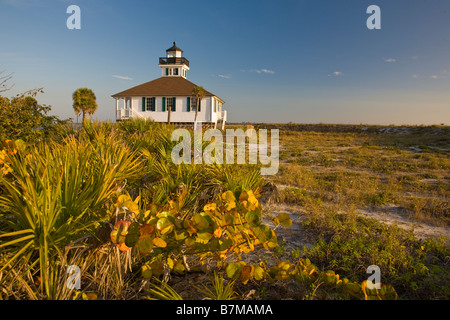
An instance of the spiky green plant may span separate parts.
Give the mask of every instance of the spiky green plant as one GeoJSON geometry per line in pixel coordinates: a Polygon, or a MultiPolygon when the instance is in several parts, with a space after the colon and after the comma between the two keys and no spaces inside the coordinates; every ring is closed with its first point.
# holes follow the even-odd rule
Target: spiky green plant
{"type": "Polygon", "coordinates": [[[260,168],[256,165],[246,165],[234,164],[222,165],[216,164],[218,165],[212,165],[206,168],[209,179],[209,183],[212,185],[221,186],[225,190],[231,190],[235,195],[239,195],[242,191],[255,190],[259,187],[262,181],[262,177],[260,173],[260,168]]]}
{"type": "Polygon", "coordinates": [[[3,191],[0,197],[1,224],[5,225],[0,234],[0,247],[7,257],[0,265],[0,271],[13,269],[18,262],[29,264],[30,269],[37,267],[39,272],[41,293],[48,299],[54,299],[56,295],[56,284],[60,266],[56,262],[60,260],[65,245],[91,231],[98,221],[105,218],[105,211],[102,207],[120,187],[120,179],[139,170],[139,159],[125,147],[113,146],[95,147],[88,142],[81,143],[72,136],[62,144],[43,144],[32,146],[15,153],[8,154],[5,160],[12,171],[8,176],[0,175],[0,181],[3,191]]]}
{"type": "Polygon", "coordinates": [[[214,270],[214,276],[210,278],[213,286],[214,291],[207,287],[206,285],[202,284],[203,288],[198,288],[200,287],[195,286],[198,290],[205,294],[208,297],[214,300],[232,300],[236,298],[237,294],[234,289],[235,280],[228,282],[225,286],[225,281],[223,276],[217,275],[219,274],[214,270]]]}
{"type": "Polygon", "coordinates": [[[151,296],[144,297],[149,300],[183,300],[183,298],[168,284],[156,278],[153,279],[159,284],[149,283],[151,287],[151,288],[146,290],[153,296],[151,296]]]}

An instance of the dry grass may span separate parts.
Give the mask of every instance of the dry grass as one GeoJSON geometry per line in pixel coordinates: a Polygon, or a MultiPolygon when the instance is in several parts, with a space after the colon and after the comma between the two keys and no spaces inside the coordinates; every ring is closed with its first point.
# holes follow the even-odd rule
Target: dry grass
{"type": "Polygon", "coordinates": [[[282,194],[282,200],[290,203],[303,205],[321,202],[333,203],[343,209],[350,208],[359,208],[363,209],[374,206],[381,207],[388,204],[401,206],[411,219],[439,226],[448,226],[450,222],[449,200],[450,190],[449,172],[450,166],[449,152],[444,150],[444,140],[450,146],[449,138],[435,135],[431,127],[429,133],[413,134],[385,134],[361,132],[330,132],[282,130],[280,135],[281,163],[279,174],[270,178],[272,181],[286,188],[282,194]],[[422,145],[428,142],[427,148],[419,150],[410,148],[411,145],[422,145]]]}

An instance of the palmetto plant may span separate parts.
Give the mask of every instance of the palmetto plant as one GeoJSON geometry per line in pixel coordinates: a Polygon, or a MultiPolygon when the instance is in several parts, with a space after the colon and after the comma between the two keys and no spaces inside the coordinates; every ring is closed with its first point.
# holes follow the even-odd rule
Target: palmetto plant
{"type": "Polygon", "coordinates": [[[212,165],[206,168],[207,176],[208,174],[210,184],[223,188],[222,191],[227,190],[231,191],[238,196],[242,191],[255,190],[259,187],[262,181],[262,177],[260,173],[260,168],[256,165],[225,165],[215,164],[217,165],[212,165]]]}
{"type": "Polygon", "coordinates": [[[65,245],[87,234],[106,214],[102,207],[118,189],[121,178],[139,170],[139,159],[125,147],[106,144],[101,148],[85,141],[81,143],[72,137],[61,144],[43,144],[29,147],[24,151],[8,153],[5,160],[11,169],[9,176],[0,176],[2,192],[0,199],[0,209],[3,214],[0,218],[0,222],[6,226],[0,234],[0,248],[4,250],[7,257],[0,265],[0,271],[12,270],[17,263],[27,263],[31,269],[37,267],[39,272],[41,293],[49,299],[55,299],[57,278],[60,267],[57,263],[63,253],[65,245]]]}
{"type": "Polygon", "coordinates": [[[183,300],[182,296],[177,293],[170,285],[156,278],[154,278],[155,282],[159,284],[149,283],[151,287],[151,288],[146,290],[153,296],[146,296],[145,298],[149,300],[183,300]]]}
{"type": "Polygon", "coordinates": [[[225,286],[225,280],[223,276],[219,276],[215,270],[214,275],[211,279],[212,284],[214,290],[212,290],[206,286],[207,285],[202,284],[203,288],[201,288],[194,286],[208,297],[214,300],[232,300],[236,298],[237,294],[234,289],[235,280],[229,281],[225,286]]]}

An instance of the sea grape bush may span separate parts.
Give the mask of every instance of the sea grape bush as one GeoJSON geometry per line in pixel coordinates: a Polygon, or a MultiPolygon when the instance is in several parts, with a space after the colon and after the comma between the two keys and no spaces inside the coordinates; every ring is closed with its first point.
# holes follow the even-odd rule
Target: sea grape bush
{"type": "MultiPolygon", "coordinates": [[[[188,213],[178,210],[179,199],[169,201],[166,206],[160,206],[153,204],[144,211],[139,206],[139,196],[134,200],[128,195],[120,195],[115,204],[116,210],[114,228],[110,234],[111,241],[122,251],[127,251],[135,246],[140,254],[156,256],[162,254],[168,259],[179,254],[213,258],[223,262],[229,254],[239,255],[253,251],[258,244],[268,249],[277,247],[277,238],[274,230],[261,222],[261,206],[252,190],[240,193],[238,200],[231,190],[220,194],[215,202],[206,204],[201,213],[188,213]]],[[[287,214],[280,214],[274,219],[274,223],[289,226],[292,222],[287,214]]],[[[182,267],[178,261],[168,260],[174,269],[180,271],[182,267]]]]}
{"type": "MultiPolygon", "coordinates": [[[[263,262],[248,264],[244,261],[240,261],[241,255],[251,252],[259,245],[269,250],[278,246],[277,236],[274,230],[261,222],[262,209],[257,198],[259,194],[250,190],[240,194],[238,198],[230,191],[222,193],[214,202],[206,204],[201,213],[187,214],[179,211],[174,200],[164,207],[152,205],[150,209],[142,210],[139,206],[139,196],[134,200],[128,195],[121,195],[115,204],[117,221],[110,235],[112,241],[122,251],[127,251],[134,247],[143,255],[151,255],[157,257],[141,266],[141,276],[149,280],[153,275],[157,277],[164,273],[164,267],[178,273],[183,273],[186,269],[180,255],[194,255],[216,259],[220,265],[225,267],[226,274],[231,279],[240,281],[245,285],[251,280],[283,281],[292,279],[301,282],[310,282],[319,281],[331,289],[335,289],[352,298],[371,300],[398,299],[393,286],[382,284],[380,289],[369,289],[366,280],[362,283],[352,282],[345,278],[341,279],[334,271],[321,271],[307,259],[300,259],[296,262],[283,261],[276,265],[269,267],[263,262]],[[231,255],[237,255],[239,261],[229,263],[224,260],[231,255]]],[[[275,226],[291,227],[292,221],[288,214],[281,213],[272,220],[275,226]]]]}

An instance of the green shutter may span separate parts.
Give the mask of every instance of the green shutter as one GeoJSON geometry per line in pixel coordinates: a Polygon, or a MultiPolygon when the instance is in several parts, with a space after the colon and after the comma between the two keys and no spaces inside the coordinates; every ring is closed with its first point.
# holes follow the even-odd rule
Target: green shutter
{"type": "Polygon", "coordinates": [[[156,111],[156,106],[155,97],[150,98],[152,99],[152,107],[151,111],[156,111]]]}
{"type": "Polygon", "coordinates": [[[165,68],[166,77],[168,75],[169,73],[169,72],[168,68],[165,68]]]}
{"type": "Polygon", "coordinates": [[[191,101],[190,97],[187,97],[187,112],[190,112],[190,105],[191,101]]]}
{"type": "Polygon", "coordinates": [[[176,110],[176,97],[173,97],[172,104],[172,111],[175,112],[176,110]]]}
{"type": "Polygon", "coordinates": [[[142,110],[143,112],[146,111],[145,100],[147,99],[144,97],[142,97],[142,110]]]}
{"type": "Polygon", "coordinates": [[[199,103],[198,101],[198,112],[202,111],[201,110],[201,99],[198,99],[199,103]]]}
{"type": "Polygon", "coordinates": [[[166,99],[164,96],[162,99],[162,111],[165,112],[166,110],[166,99]]]}

